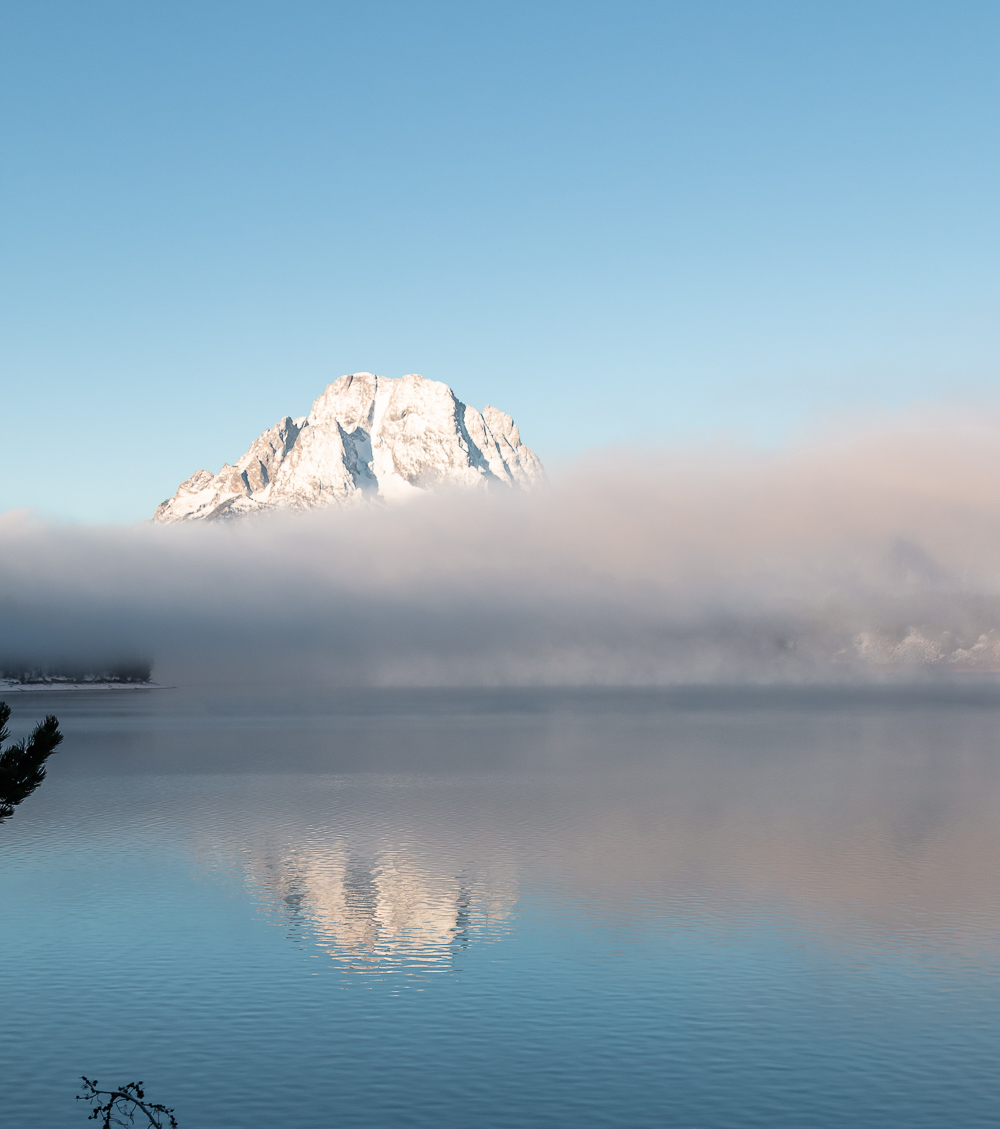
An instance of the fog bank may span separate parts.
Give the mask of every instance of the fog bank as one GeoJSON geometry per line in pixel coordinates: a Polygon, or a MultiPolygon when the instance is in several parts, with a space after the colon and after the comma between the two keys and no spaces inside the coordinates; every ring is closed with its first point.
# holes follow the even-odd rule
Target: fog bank
{"type": "Polygon", "coordinates": [[[44,525],[23,512],[0,516],[0,656],[5,662],[106,664],[141,656],[154,661],[156,678],[172,682],[295,681],[381,685],[654,684],[724,681],[826,681],[969,675],[1000,670],[1000,420],[915,420],[862,433],[835,435],[774,454],[719,450],[643,456],[623,451],[596,451],[533,494],[434,495],[400,506],[282,514],[219,525],[104,527],[44,525]]]}

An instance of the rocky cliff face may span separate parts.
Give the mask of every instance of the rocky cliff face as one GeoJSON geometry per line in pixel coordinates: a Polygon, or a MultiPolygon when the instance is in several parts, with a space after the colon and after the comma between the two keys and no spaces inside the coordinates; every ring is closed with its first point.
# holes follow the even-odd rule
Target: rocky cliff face
{"type": "Polygon", "coordinates": [[[156,508],[155,521],[218,520],[271,508],[306,509],[380,499],[392,501],[444,485],[478,489],[494,485],[524,489],[545,478],[540,460],[522,441],[511,417],[491,406],[481,412],[460,402],[447,385],[412,375],[395,380],[360,372],[339,378],[316,400],[308,417],[284,418],[258,438],[234,465],[226,465],[216,474],[201,469],[180,485],[175,495],[156,508]]]}

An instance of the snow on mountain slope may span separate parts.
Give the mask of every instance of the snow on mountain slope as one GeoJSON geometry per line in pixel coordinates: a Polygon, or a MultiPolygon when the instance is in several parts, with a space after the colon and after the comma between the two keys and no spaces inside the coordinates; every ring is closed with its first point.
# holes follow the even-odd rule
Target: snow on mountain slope
{"type": "Polygon", "coordinates": [[[530,487],[545,478],[540,460],[522,441],[511,417],[489,405],[481,412],[460,402],[448,385],[412,374],[396,380],[360,372],[339,378],[316,400],[308,417],[286,417],[260,436],[234,465],[226,465],[216,474],[201,469],[180,485],[174,496],[158,506],[153,519],[162,522],[228,518],[268,508],[308,509],[380,498],[393,501],[443,485],[480,489],[495,484],[518,488],[530,487]]]}

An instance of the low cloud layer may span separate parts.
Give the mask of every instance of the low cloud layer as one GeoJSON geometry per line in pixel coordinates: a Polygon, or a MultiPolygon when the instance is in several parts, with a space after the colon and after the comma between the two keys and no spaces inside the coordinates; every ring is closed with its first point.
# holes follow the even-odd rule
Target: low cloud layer
{"type": "Polygon", "coordinates": [[[1000,670],[1000,421],[914,421],[861,434],[833,436],[773,455],[720,450],[636,458],[633,452],[595,452],[535,494],[440,495],[393,508],[372,507],[264,517],[223,526],[46,527],[22,512],[0,516],[0,653],[7,664],[105,663],[138,656],[152,659],[159,679],[177,682],[306,681],[322,684],[660,684],[721,681],[826,681],[1000,670]]]}

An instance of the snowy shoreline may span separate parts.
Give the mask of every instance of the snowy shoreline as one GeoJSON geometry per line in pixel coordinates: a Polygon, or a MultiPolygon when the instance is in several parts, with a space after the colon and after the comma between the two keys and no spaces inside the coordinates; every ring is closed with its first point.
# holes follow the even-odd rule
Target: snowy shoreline
{"type": "Polygon", "coordinates": [[[104,691],[126,691],[168,689],[164,685],[151,682],[136,682],[132,683],[103,681],[79,682],[56,680],[45,682],[18,682],[0,679],[0,694],[8,692],[45,692],[49,691],[66,692],[73,692],[97,690],[104,691]]]}

